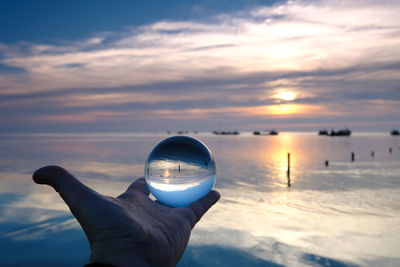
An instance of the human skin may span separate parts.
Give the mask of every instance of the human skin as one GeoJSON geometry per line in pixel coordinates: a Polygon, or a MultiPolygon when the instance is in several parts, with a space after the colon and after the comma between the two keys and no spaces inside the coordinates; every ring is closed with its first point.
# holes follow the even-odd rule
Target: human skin
{"type": "Polygon", "coordinates": [[[91,248],[90,263],[100,263],[123,267],[128,266],[175,266],[180,259],[188,243],[191,231],[195,225],[209,208],[219,200],[220,194],[216,191],[212,190],[209,194],[185,207],[174,208],[166,206],[149,198],[149,191],[143,178],[138,179],[131,184],[126,191],[116,198],[102,195],[88,187],[64,169],[58,166],[47,166],[37,170],[33,175],[33,180],[39,184],[46,184],[52,186],[60,195],[85,232],[91,248]]]}

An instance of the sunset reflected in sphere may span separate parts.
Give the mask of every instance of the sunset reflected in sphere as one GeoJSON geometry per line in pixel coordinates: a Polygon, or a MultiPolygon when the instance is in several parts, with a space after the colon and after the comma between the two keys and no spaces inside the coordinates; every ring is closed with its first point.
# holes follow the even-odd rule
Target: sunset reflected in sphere
{"type": "Polygon", "coordinates": [[[216,169],[215,162],[209,149],[200,141],[194,138],[185,136],[174,136],[161,141],[151,152],[145,164],[145,177],[147,185],[153,195],[161,202],[169,206],[178,207],[186,206],[192,202],[206,195],[214,187],[216,176],[216,169]]]}

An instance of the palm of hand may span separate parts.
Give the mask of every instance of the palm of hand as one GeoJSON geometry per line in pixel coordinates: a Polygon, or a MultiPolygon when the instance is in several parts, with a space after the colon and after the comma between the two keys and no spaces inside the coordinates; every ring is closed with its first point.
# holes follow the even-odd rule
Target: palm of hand
{"type": "Polygon", "coordinates": [[[132,183],[125,193],[116,198],[101,195],[82,184],[76,178],[60,167],[51,166],[39,169],[33,176],[35,182],[49,184],[58,191],[84,230],[91,246],[91,262],[97,262],[113,264],[119,266],[131,266],[134,262],[135,266],[173,266],[177,264],[185,249],[189,239],[191,230],[201,217],[219,199],[219,195],[215,190],[201,199],[194,202],[187,207],[177,208],[168,207],[150,199],[148,189],[143,178],[139,179],[132,183]]]}

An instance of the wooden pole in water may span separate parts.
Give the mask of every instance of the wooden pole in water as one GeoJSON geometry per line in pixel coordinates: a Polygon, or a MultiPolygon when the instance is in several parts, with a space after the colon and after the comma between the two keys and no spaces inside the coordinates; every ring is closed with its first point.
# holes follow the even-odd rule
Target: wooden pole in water
{"type": "Polygon", "coordinates": [[[392,153],[392,147],[389,148],[389,153],[392,153]]]}
{"type": "Polygon", "coordinates": [[[327,159],[325,162],[325,166],[328,167],[329,165],[329,161],[327,159]]]}
{"type": "Polygon", "coordinates": [[[353,152],[351,152],[351,161],[354,162],[355,158],[355,153],[353,152]]]}
{"type": "Polygon", "coordinates": [[[292,186],[291,185],[290,176],[290,153],[287,154],[288,164],[287,162],[288,166],[287,169],[287,173],[288,187],[292,186]]]}

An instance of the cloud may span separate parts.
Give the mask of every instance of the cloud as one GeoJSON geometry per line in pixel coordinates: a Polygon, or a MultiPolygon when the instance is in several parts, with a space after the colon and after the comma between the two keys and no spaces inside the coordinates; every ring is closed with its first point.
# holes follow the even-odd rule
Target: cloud
{"type": "Polygon", "coordinates": [[[0,46],[1,65],[25,71],[13,73],[0,73],[0,95],[4,96],[0,104],[0,109],[16,114],[15,108],[25,104],[32,114],[31,120],[42,122],[92,122],[100,120],[126,120],[130,115],[155,116],[178,114],[174,118],[188,119],[192,115],[221,113],[230,115],[245,112],[249,117],[255,113],[273,116],[278,104],[273,97],[280,90],[291,90],[299,96],[296,105],[309,105],[309,113],[323,110],[327,116],[336,116],[336,112],[329,111],[332,106],[346,107],[350,102],[362,98],[367,105],[374,100],[381,100],[382,114],[394,112],[384,100],[389,99],[399,101],[400,59],[400,22],[398,18],[400,6],[396,1],[346,1],[327,0],[323,1],[290,1],[270,6],[260,6],[240,13],[219,15],[208,22],[196,21],[161,21],[122,33],[102,33],[84,40],[55,45],[22,43],[0,46]],[[45,114],[38,107],[52,109],[52,114],[45,114]],[[254,111],[266,105],[266,113],[254,111]],[[82,111],[82,116],[75,116],[76,111],[82,111]]]}

